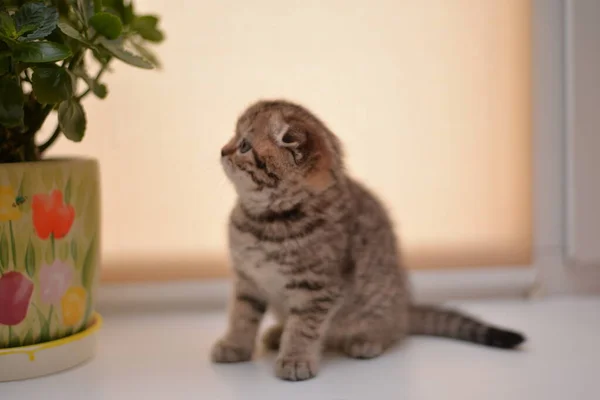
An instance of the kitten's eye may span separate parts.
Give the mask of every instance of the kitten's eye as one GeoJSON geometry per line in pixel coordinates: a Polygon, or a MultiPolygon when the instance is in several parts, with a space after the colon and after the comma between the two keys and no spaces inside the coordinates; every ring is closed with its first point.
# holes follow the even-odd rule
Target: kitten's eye
{"type": "Polygon", "coordinates": [[[248,152],[250,149],[251,151],[251,146],[249,142],[247,140],[243,139],[239,146],[239,150],[241,154],[248,152]]]}

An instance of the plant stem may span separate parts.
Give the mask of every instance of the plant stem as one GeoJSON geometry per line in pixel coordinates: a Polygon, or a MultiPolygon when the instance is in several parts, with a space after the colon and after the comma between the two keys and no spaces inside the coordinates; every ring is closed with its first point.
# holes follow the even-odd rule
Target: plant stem
{"type": "Polygon", "coordinates": [[[9,325],[8,328],[8,347],[12,347],[12,326],[9,325]]]}
{"type": "Polygon", "coordinates": [[[40,154],[46,151],[56,140],[59,136],[61,132],[60,124],[59,126],[58,124],[50,138],[44,143],[38,147],[40,154]]]}
{"type": "Polygon", "coordinates": [[[77,96],[77,100],[79,100],[79,101],[88,95],[91,91],[92,90],[88,87],[89,88],[85,90],[81,95],[77,96]]]}
{"type": "Polygon", "coordinates": [[[111,60],[109,59],[106,63],[102,65],[101,69],[99,71],[96,76],[95,81],[98,81],[103,74],[107,69],[111,60]]]}
{"type": "MultiPolygon", "coordinates": [[[[94,85],[97,84],[99,80],[104,73],[108,68],[108,66],[110,62],[110,60],[103,64],[102,66],[94,79],[94,85]]],[[[80,95],[77,98],[79,101],[85,97],[90,93],[92,89],[88,85],[88,89],[86,90],[80,95]]]]}
{"type": "Polygon", "coordinates": [[[52,254],[53,262],[56,258],[55,251],[55,240],[54,233],[51,233],[50,236],[51,244],[52,254]]]}
{"type": "Polygon", "coordinates": [[[13,260],[13,269],[16,270],[17,266],[17,258],[15,241],[14,236],[13,228],[12,224],[12,220],[9,220],[9,231],[10,235],[11,245],[13,260]]]}
{"type": "Polygon", "coordinates": [[[69,65],[68,69],[72,72],[75,68],[81,61],[84,55],[84,53],[83,51],[79,51],[79,52],[75,54],[69,63],[69,65]]]}

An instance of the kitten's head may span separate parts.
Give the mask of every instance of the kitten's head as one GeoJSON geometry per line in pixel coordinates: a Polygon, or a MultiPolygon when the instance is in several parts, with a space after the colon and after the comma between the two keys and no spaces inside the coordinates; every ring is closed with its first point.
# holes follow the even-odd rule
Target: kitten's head
{"type": "Polygon", "coordinates": [[[221,149],[221,159],[225,172],[240,194],[250,191],[276,190],[282,185],[299,185],[317,191],[325,189],[332,184],[337,171],[341,168],[341,149],[336,137],[310,112],[298,105],[285,101],[261,101],[252,105],[243,112],[237,122],[235,136],[221,149]]]}

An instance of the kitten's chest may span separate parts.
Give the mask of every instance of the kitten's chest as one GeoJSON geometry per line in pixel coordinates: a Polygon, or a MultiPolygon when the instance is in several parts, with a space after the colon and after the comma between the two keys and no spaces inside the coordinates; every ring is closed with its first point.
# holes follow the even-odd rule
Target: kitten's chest
{"type": "Polygon", "coordinates": [[[251,279],[258,287],[261,292],[268,298],[270,303],[276,303],[283,304],[285,300],[284,295],[284,289],[290,278],[283,272],[280,263],[272,259],[269,255],[269,249],[259,246],[243,246],[233,250],[235,261],[235,268],[244,275],[251,279]]]}

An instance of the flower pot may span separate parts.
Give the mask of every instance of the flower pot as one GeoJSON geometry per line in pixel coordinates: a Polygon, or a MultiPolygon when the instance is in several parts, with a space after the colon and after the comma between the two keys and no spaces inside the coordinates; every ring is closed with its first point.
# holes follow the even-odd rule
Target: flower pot
{"type": "Polygon", "coordinates": [[[64,338],[38,344],[13,348],[0,349],[0,382],[28,379],[56,373],[79,365],[89,360],[94,356],[96,349],[97,332],[102,324],[102,318],[96,313],[93,320],[87,329],[81,332],[64,338]]]}
{"type": "Polygon", "coordinates": [[[36,162],[0,164],[0,349],[16,348],[54,341],[85,331],[94,320],[95,296],[99,274],[100,208],[99,175],[97,161],[87,159],[58,159],[36,162]]]}

